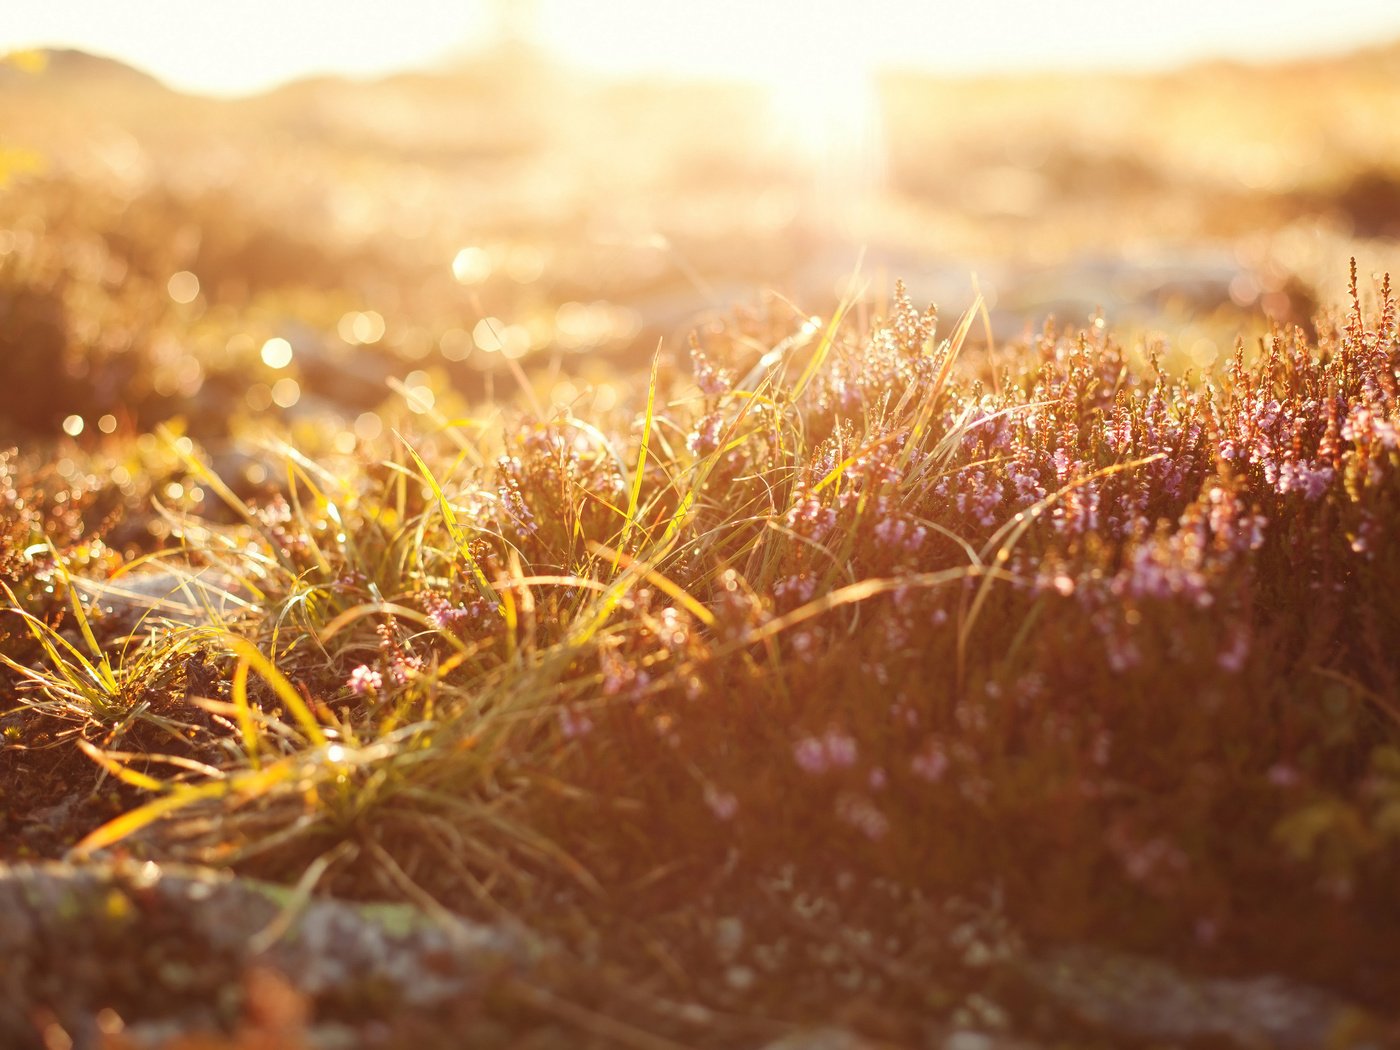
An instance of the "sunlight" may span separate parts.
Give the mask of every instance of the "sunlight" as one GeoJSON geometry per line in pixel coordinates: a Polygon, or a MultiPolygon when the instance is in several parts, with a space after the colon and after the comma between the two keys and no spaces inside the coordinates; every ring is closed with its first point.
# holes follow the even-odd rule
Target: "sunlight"
{"type": "Polygon", "coordinates": [[[777,143],[781,150],[829,190],[859,193],[876,189],[883,173],[882,144],[873,71],[857,63],[825,66],[804,62],[774,70],[765,85],[777,143]]]}
{"type": "MultiPolygon", "coordinates": [[[[1219,54],[1259,58],[1350,47],[1400,29],[1400,8],[1387,0],[1337,0],[1324,9],[1306,0],[1245,0],[1226,6],[1204,0],[1180,0],[1145,31],[1136,8],[1107,0],[1085,0],[1068,11],[1023,0],[996,0],[944,10],[910,0],[868,0],[860,5],[821,0],[798,5],[759,5],[733,0],[682,3],[677,0],[609,0],[599,5],[569,0],[464,0],[456,4],[408,0],[391,8],[358,0],[245,0],[235,5],[194,5],[172,0],[139,0],[119,5],[90,0],[54,3],[37,0],[7,0],[0,26],[0,53],[46,47],[77,47],[137,65],[180,90],[229,96],[257,92],[298,77],[325,74],[371,77],[439,64],[502,41],[526,42],[580,67],[620,76],[655,75],[768,81],[799,70],[794,55],[821,56],[823,75],[854,62],[863,69],[898,67],[957,73],[1047,69],[1157,68],[1219,54]]],[[[799,74],[820,95],[836,92],[799,74]]]]}

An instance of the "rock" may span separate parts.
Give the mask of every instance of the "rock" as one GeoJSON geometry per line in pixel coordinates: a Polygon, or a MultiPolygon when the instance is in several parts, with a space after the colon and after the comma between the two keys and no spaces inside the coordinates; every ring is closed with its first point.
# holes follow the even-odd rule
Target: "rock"
{"type": "Polygon", "coordinates": [[[1039,1045],[1024,1040],[1003,1034],[997,1034],[965,1029],[959,1029],[946,1034],[939,1043],[935,1044],[939,1050],[1040,1050],[1039,1045]]]}
{"type": "Polygon", "coordinates": [[[823,1027],[793,1032],[765,1046],[762,1050],[876,1050],[882,1045],[864,1038],[844,1029],[829,1027],[823,1027]]]}
{"type": "Polygon", "coordinates": [[[485,994],[496,981],[526,971],[542,959],[545,950],[522,931],[475,924],[452,916],[431,917],[414,907],[314,899],[299,905],[287,888],[197,868],[165,868],[133,862],[87,866],[56,864],[0,866],[0,1046],[26,1045],[35,1038],[34,1018],[49,1013],[76,1039],[104,1007],[131,1021],[178,1021],[188,1029],[213,1028],[237,1015],[247,975],[261,970],[277,975],[292,995],[316,1003],[317,1022],[443,1007],[460,998],[485,994]]]}
{"type": "Polygon", "coordinates": [[[1201,1041],[1247,1048],[1269,1047],[1279,1050],[1381,1049],[1378,1020],[1330,993],[1274,976],[1250,978],[1199,978],[1182,974],[1168,964],[1151,959],[1089,947],[1056,948],[1023,965],[1023,973],[1042,994],[1084,1022],[1120,1038],[1185,1043],[1201,1041]]]}

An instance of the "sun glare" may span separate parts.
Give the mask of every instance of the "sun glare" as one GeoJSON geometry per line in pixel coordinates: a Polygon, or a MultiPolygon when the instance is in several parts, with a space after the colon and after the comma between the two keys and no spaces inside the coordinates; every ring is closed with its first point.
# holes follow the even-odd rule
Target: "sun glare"
{"type": "Polygon", "coordinates": [[[0,51],[53,46],[82,48],[135,64],[182,90],[224,95],[257,92],[297,77],[327,73],[367,77],[432,65],[503,39],[529,42],[573,64],[624,77],[641,73],[786,81],[785,93],[804,99],[802,107],[782,102],[787,117],[800,107],[808,120],[824,109],[852,68],[912,67],[951,73],[1046,68],[1147,68],[1218,54],[1259,57],[1300,53],[1313,47],[1345,48],[1400,28],[1400,12],[1390,0],[1334,0],[1323,18],[1311,0],[1243,0],[1223,6],[1210,0],[1180,0],[1147,30],[1134,7],[1109,0],[1084,0],[1067,11],[1022,0],[997,0],[946,10],[912,0],[812,0],[800,5],[708,0],[703,5],[669,0],[610,0],[594,5],[568,0],[406,0],[392,7],[355,0],[241,0],[240,4],[196,5],[173,0],[140,0],[120,5],[83,0],[61,3],[7,0],[0,24],[0,51]]]}
{"type": "Polygon", "coordinates": [[[882,174],[880,126],[872,71],[858,64],[823,66],[804,62],[775,72],[765,85],[771,117],[779,145],[804,167],[833,188],[857,192],[875,188],[882,174]]]}

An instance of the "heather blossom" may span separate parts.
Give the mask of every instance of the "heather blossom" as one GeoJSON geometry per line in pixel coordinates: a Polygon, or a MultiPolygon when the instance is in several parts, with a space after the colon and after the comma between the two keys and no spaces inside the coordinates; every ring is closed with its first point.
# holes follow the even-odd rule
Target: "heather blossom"
{"type": "Polygon", "coordinates": [[[705,414],[697,419],[691,432],[687,437],[687,448],[693,454],[701,457],[710,455],[719,449],[725,424],[725,416],[719,410],[705,414]]]}
{"type": "Polygon", "coordinates": [[[949,765],[948,758],[940,743],[932,738],[928,738],[921,750],[910,760],[910,770],[913,775],[931,783],[935,783],[941,780],[947,772],[949,765]]]}
{"type": "Polygon", "coordinates": [[[818,496],[806,494],[800,490],[786,515],[786,524],[800,535],[818,542],[825,540],[835,527],[837,520],[837,512],[834,508],[824,505],[818,496]]]}
{"type": "Polygon", "coordinates": [[[815,595],[818,583],[817,579],[812,575],[802,574],[782,578],[773,585],[773,596],[776,607],[784,611],[798,607],[812,600],[815,595]]]}
{"type": "Polygon", "coordinates": [[[694,376],[698,386],[707,397],[714,397],[729,392],[734,383],[733,373],[728,370],[715,366],[701,348],[697,339],[693,335],[690,342],[690,354],[694,376]]]}
{"type": "Polygon", "coordinates": [[[737,814],[739,807],[738,799],[734,794],[720,790],[712,785],[706,784],[704,791],[704,801],[716,819],[725,822],[731,821],[737,814]]]}
{"type": "Polygon", "coordinates": [[[565,706],[560,708],[556,716],[561,733],[566,740],[575,740],[588,735],[594,728],[594,724],[587,714],[578,709],[565,706]]]}
{"type": "Polygon", "coordinates": [[[1308,502],[1315,502],[1322,497],[1332,482],[1335,472],[1330,466],[1290,460],[1278,465],[1274,478],[1274,484],[1279,494],[1287,494],[1291,492],[1300,492],[1308,502]]]}
{"type": "Polygon", "coordinates": [[[795,743],[793,747],[794,758],[799,768],[805,772],[814,775],[825,773],[830,766],[824,745],[820,739],[813,737],[805,737],[795,743]]]}
{"type": "Polygon", "coordinates": [[[354,668],[347,679],[346,685],[354,695],[359,696],[378,693],[383,689],[383,678],[381,674],[367,665],[362,664],[354,668]]]}
{"type": "Polygon", "coordinates": [[[872,840],[883,839],[890,829],[889,820],[868,796],[844,793],[837,797],[835,812],[838,819],[872,840]]]}
{"type": "Polygon", "coordinates": [[[857,743],[852,736],[832,728],[820,737],[808,736],[797,741],[793,746],[794,759],[801,770],[809,774],[818,775],[834,770],[853,767],[857,759],[857,743]]]}

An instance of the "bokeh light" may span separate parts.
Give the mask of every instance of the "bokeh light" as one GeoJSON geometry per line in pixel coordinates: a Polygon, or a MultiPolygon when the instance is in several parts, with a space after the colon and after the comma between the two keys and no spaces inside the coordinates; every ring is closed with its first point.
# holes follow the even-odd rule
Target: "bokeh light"
{"type": "Polygon", "coordinates": [[[189,271],[179,271],[171,276],[167,284],[168,293],[173,301],[182,305],[191,303],[198,297],[200,290],[200,283],[198,277],[189,271]]]}
{"type": "Polygon", "coordinates": [[[296,405],[301,397],[300,383],[289,377],[283,377],[273,384],[270,395],[272,402],[281,408],[287,409],[296,405]]]}
{"type": "Polygon", "coordinates": [[[452,265],[453,276],[460,283],[466,285],[474,285],[482,283],[490,277],[494,268],[489,253],[479,247],[467,247],[460,250],[454,258],[452,265]]]}
{"type": "Polygon", "coordinates": [[[275,337],[266,341],[262,346],[260,354],[262,360],[269,368],[280,369],[287,367],[293,359],[294,351],[289,341],[280,337],[275,337]]]}

